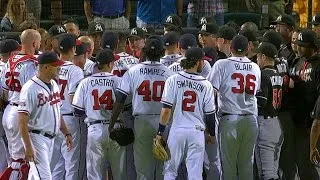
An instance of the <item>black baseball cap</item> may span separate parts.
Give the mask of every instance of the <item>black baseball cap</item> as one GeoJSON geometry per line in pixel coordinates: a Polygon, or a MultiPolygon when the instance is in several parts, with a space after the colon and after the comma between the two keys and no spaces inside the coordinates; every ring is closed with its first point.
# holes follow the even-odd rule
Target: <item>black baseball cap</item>
{"type": "Polygon", "coordinates": [[[218,38],[223,38],[228,40],[232,40],[235,35],[237,34],[235,29],[229,26],[225,25],[221,26],[220,25],[217,35],[218,38]]]}
{"type": "Polygon", "coordinates": [[[102,65],[110,63],[110,62],[118,60],[120,58],[119,56],[114,54],[112,50],[108,49],[104,49],[100,51],[97,54],[95,61],[97,64],[102,65]]]}
{"type": "Polygon", "coordinates": [[[53,36],[57,36],[61,34],[67,33],[67,31],[65,27],[61,25],[53,25],[49,30],[49,32],[48,30],[49,35],[53,36]]]}
{"type": "Polygon", "coordinates": [[[320,13],[319,13],[314,16],[313,17],[311,22],[309,22],[310,24],[318,26],[316,25],[320,25],[320,13]]]}
{"type": "Polygon", "coordinates": [[[177,33],[173,31],[171,32],[166,33],[163,37],[164,45],[165,46],[169,46],[175,44],[179,42],[179,37],[177,33]]]}
{"type": "Polygon", "coordinates": [[[94,23],[90,23],[88,26],[88,35],[91,35],[96,33],[100,33],[102,34],[105,30],[105,25],[103,23],[99,22],[92,22],[94,23]]]}
{"type": "Polygon", "coordinates": [[[180,48],[184,49],[188,49],[192,47],[197,47],[197,42],[196,38],[193,34],[187,33],[182,35],[181,35],[179,39],[179,44],[180,48]]]}
{"type": "Polygon", "coordinates": [[[136,27],[131,29],[129,37],[135,37],[140,39],[144,39],[146,36],[146,32],[141,28],[136,27]]]}
{"type": "Polygon", "coordinates": [[[149,38],[146,40],[145,47],[142,49],[145,51],[152,51],[150,50],[155,51],[153,50],[163,51],[164,47],[163,45],[163,41],[160,40],[156,38],[149,38]]]}
{"type": "Polygon", "coordinates": [[[18,42],[16,40],[10,39],[7,39],[0,41],[0,53],[11,53],[11,52],[20,50],[20,46],[18,42]]]}
{"type": "Polygon", "coordinates": [[[295,19],[292,16],[285,14],[278,16],[276,20],[277,21],[273,21],[271,24],[273,25],[278,24],[286,25],[291,27],[295,27],[295,23],[296,23],[295,19]]]}
{"type": "Polygon", "coordinates": [[[206,16],[202,17],[199,21],[199,25],[196,27],[199,28],[204,24],[212,23],[216,24],[216,22],[212,16],[206,16]]]}
{"type": "Polygon", "coordinates": [[[232,39],[231,47],[234,51],[239,52],[243,52],[247,50],[248,46],[248,38],[242,35],[235,35],[232,39]]]}
{"type": "Polygon", "coordinates": [[[253,41],[251,42],[255,41],[258,41],[257,36],[258,36],[256,32],[249,30],[240,30],[239,33],[239,35],[242,35],[248,38],[248,41],[253,41]]]}
{"type": "Polygon", "coordinates": [[[256,53],[260,53],[263,54],[268,57],[272,58],[276,58],[278,53],[278,51],[275,46],[271,43],[267,42],[261,42],[258,47],[253,49],[252,51],[256,53]]]}
{"type": "Polygon", "coordinates": [[[60,50],[64,50],[66,51],[71,49],[76,46],[77,39],[75,35],[73,34],[66,33],[64,34],[59,35],[58,39],[59,43],[59,48],[60,50]]]}
{"type": "Polygon", "coordinates": [[[76,49],[75,56],[79,56],[85,54],[87,50],[87,46],[79,40],[76,40],[76,49]]]}
{"type": "Polygon", "coordinates": [[[101,48],[103,49],[107,48],[113,50],[116,48],[119,40],[119,38],[117,34],[113,32],[104,32],[102,36],[101,43],[101,48]]]}
{"type": "Polygon", "coordinates": [[[182,21],[181,19],[178,15],[174,14],[170,14],[172,15],[168,15],[166,18],[165,22],[163,23],[165,27],[168,26],[173,26],[182,27],[182,21]]]}
{"type": "Polygon", "coordinates": [[[296,41],[295,40],[295,44],[297,44],[299,46],[307,48],[317,48],[317,36],[315,32],[309,29],[304,29],[306,30],[302,30],[298,35],[298,37],[296,41]]]}
{"type": "Polygon", "coordinates": [[[185,56],[187,60],[202,60],[204,56],[204,53],[201,48],[197,47],[192,47],[190,48],[186,51],[185,56]]]}
{"type": "Polygon", "coordinates": [[[152,27],[142,27],[142,30],[145,31],[145,32],[147,36],[154,35],[156,33],[154,28],[152,27]]]}
{"type": "Polygon", "coordinates": [[[204,35],[215,35],[217,34],[219,30],[219,26],[217,24],[213,23],[206,23],[208,24],[203,24],[200,29],[199,34],[204,35]]]}
{"type": "Polygon", "coordinates": [[[58,55],[54,52],[45,52],[41,54],[40,54],[37,59],[38,60],[38,64],[50,64],[54,66],[60,66],[64,64],[65,62],[59,59],[58,55]]]}
{"type": "Polygon", "coordinates": [[[266,31],[261,39],[261,42],[268,42],[273,44],[277,49],[278,50],[280,50],[281,46],[283,40],[280,34],[280,33],[277,32],[273,30],[269,30],[267,31],[266,31]]]}
{"type": "Polygon", "coordinates": [[[218,54],[216,49],[212,47],[205,47],[202,49],[206,57],[207,57],[212,60],[216,60],[218,58],[218,54]]]}

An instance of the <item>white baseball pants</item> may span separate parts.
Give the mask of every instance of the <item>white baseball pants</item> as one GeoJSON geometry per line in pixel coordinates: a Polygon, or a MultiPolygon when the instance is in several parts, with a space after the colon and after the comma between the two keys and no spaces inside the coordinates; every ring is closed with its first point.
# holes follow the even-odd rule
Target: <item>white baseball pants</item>
{"type": "MultiPolygon", "coordinates": [[[[108,160],[110,164],[112,172],[113,178],[115,180],[123,180],[127,179],[126,160],[125,162],[126,154],[126,147],[120,145],[116,142],[110,139],[109,137],[108,124],[98,123],[100,124],[93,124],[88,127],[87,150],[87,176],[88,180],[97,180],[103,179],[103,174],[106,170],[103,165],[106,160],[108,160]]],[[[116,129],[118,124],[116,124],[115,127],[116,129]]]]}
{"type": "Polygon", "coordinates": [[[222,163],[222,180],[253,180],[253,161],[255,145],[257,139],[258,133],[258,126],[256,116],[252,115],[225,115],[220,118],[218,133],[219,146],[221,165],[222,163]]]}
{"type": "Polygon", "coordinates": [[[204,131],[199,130],[195,128],[171,128],[169,133],[168,142],[168,146],[171,156],[170,160],[166,161],[164,165],[164,180],[175,180],[178,174],[179,167],[184,159],[186,164],[188,175],[188,180],[197,180],[202,179],[202,175],[204,159],[205,149],[205,144],[204,131]]]}
{"type": "Polygon", "coordinates": [[[137,180],[163,180],[163,174],[162,176],[163,166],[163,162],[160,161],[154,158],[152,151],[153,139],[156,135],[158,128],[160,117],[160,115],[140,115],[135,117],[134,124],[135,140],[133,145],[134,153],[134,158],[137,175],[137,180]]]}
{"type": "Polygon", "coordinates": [[[7,146],[7,139],[5,135],[5,132],[3,128],[2,121],[2,117],[3,113],[1,111],[0,113],[0,153],[0,172],[3,172],[8,166],[9,163],[10,165],[10,157],[9,152],[7,146]]]}
{"type": "Polygon", "coordinates": [[[263,180],[274,179],[278,179],[279,159],[280,157],[281,147],[283,140],[282,132],[279,119],[277,117],[266,119],[262,116],[258,116],[259,132],[256,148],[255,154],[257,166],[258,168],[259,178],[263,180]]]}
{"type": "Polygon", "coordinates": [[[79,175],[80,153],[80,126],[79,121],[80,123],[80,119],[79,117],[69,116],[63,116],[63,118],[69,131],[72,135],[73,144],[73,148],[68,153],[67,148],[67,147],[64,135],[60,132],[56,138],[55,137],[54,149],[54,153],[52,157],[51,167],[53,180],[54,179],[79,180],[78,179],[79,175]]]}

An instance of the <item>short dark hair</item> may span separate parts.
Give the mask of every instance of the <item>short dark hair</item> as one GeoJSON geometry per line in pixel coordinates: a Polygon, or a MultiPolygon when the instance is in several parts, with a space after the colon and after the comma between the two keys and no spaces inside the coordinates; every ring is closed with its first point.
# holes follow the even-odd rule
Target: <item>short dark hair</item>
{"type": "Polygon", "coordinates": [[[62,23],[65,24],[72,23],[75,24],[79,29],[79,24],[76,19],[72,18],[70,18],[66,20],[62,23]]]}
{"type": "Polygon", "coordinates": [[[188,69],[192,68],[196,65],[199,60],[192,60],[188,59],[184,58],[186,59],[182,59],[180,63],[180,66],[184,69],[188,69]]]}

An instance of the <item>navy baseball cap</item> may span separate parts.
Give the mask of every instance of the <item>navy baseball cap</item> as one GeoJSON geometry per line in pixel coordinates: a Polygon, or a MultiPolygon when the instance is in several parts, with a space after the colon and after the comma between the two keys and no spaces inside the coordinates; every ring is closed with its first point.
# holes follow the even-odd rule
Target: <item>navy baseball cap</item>
{"type": "Polygon", "coordinates": [[[66,51],[71,49],[76,46],[77,39],[75,35],[67,33],[59,35],[58,39],[59,43],[59,49],[62,50],[66,50],[66,51]]]}
{"type": "Polygon", "coordinates": [[[119,39],[117,34],[113,32],[104,32],[103,36],[102,34],[101,44],[101,48],[103,49],[107,48],[113,50],[116,48],[118,43],[119,39]]]}
{"type": "Polygon", "coordinates": [[[92,22],[94,23],[90,23],[88,26],[88,35],[91,35],[96,33],[100,33],[102,34],[105,30],[105,25],[103,23],[99,22],[92,22]]]}
{"type": "Polygon", "coordinates": [[[112,50],[108,49],[104,49],[100,51],[99,51],[96,57],[95,61],[97,64],[102,65],[110,63],[110,62],[118,60],[120,58],[119,56],[114,54],[112,50]]]}
{"type": "Polygon", "coordinates": [[[135,37],[140,39],[144,39],[146,36],[147,35],[145,31],[141,28],[136,27],[132,29],[131,29],[129,37],[135,37]]]}
{"type": "Polygon", "coordinates": [[[203,24],[200,29],[199,34],[204,35],[215,35],[217,34],[219,30],[219,26],[217,24],[213,23],[209,23],[207,24],[203,24]]]}
{"type": "Polygon", "coordinates": [[[197,47],[192,47],[190,48],[186,51],[185,56],[187,60],[202,60],[204,56],[204,53],[201,48],[197,47]]]}
{"type": "Polygon", "coordinates": [[[187,33],[182,35],[181,35],[179,40],[179,44],[180,48],[184,49],[188,49],[192,47],[197,47],[197,42],[196,38],[193,34],[187,33]]]}
{"type": "Polygon", "coordinates": [[[155,29],[152,27],[142,27],[142,30],[145,31],[146,35],[149,36],[156,34],[155,29]]]}
{"type": "Polygon", "coordinates": [[[206,47],[202,49],[205,55],[205,57],[208,57],[205,59],[210,59],[215,61],[218,57],[218,54],[216,49],[212,47],[206,47]]]}
{"type": "Polygon", "coordinates": [[[307,48],[317,48],[317,36],[315,32],[309,29],[304,29],[306,30],[302,30],[298,35],[298,37],[296,41],[295,40],[295,44],[297,44],[299,46],[307,48]]]}
{"type": "Polygon", "coordinates": [[[182,27],[182,21],[181,19],[178,15],[174,14],[170,14],[172,15],[168,15],[166,18],[165,22],[163,23],[165,27],[168,26],[173,26],[182,27]]]}
{"type": "Polygon", "coordinates": [[[67,33],[67,31],[65,27],[61,25],[53,25],[49,30],[49,32],[48,30],[49,35],[53,36],[57,36],[61,34],[67,33]]]}
{"type": "Polygon", "coordinates": [[[20,50],[20,46],[18,42],[16,40],[10,39],[7,39],[0,41],[0,53],[11,53],[11,52],[20,50]]]}
{"type": "Polygon", "coordinates": [[[251,42],[255,41],[258,41],[257,36],[258,36],[256,32],[249,30],[240,30],[239,33],[239,35],[242,35],[248,38],[248,41],[253,41],[251,42]]]}
{"type": "Polygon", "coordinates": [[[313,17],[311,22],[308,22],[311,24],[316,26],[320,25],[320,13],[319,13],[314,16],[313,17]]]}
{"type": "Polygon", "coordinates": [[[65,62],[59,59],[58,55],[54,52],[45,52],[41,54],[40,54],[37,59],[38,60],[38,64],[50,64],[54,66],[60,66],[64,64],[65,62]]]}
{"type": "Polygon", "coordinates": [[[275,22],[274,20],[271,24],[274,25],[279,24],[286,25],[291,27],[295,27],[295,23],[296,23],[295,19],[292,16],[285,14],[278,16],[275,22]]]}
{"type": "Polygon", "coordinates": [[[272,58],[276,58],[278,53],[277,49],[276,48],[272,43],[266,42],[261,42],[258,47],[253,49],[252,51],[256,53],[260,53],[263,54],[268,57],[272,58]]]}
{"type": "Polygon", "coordinates": [[[202,17],[199,21],[199,25],[196,27],[199,28],[204,24],[212,23],[216,24],[216,22],[212,16],[206,16],[202,17]]]}
{"type": "Polygon", "coordinates": [[[75,56],[79,56],[85,54],[87,50],[87,46],[79,40],[76,40],[76,47],[75,56]]]}
{"type": "Polygon", "coordinates": [[[169,46],[175,44],[179,42],[179,37],[177,33],[173,31],[171,32],[166,33],[163,37],[164,45],[165,46],[169,46]]]}
{"type": "Polygon", "coordinates": [[[217,35],[218,38],[223,38],[228,40],[232,40],[235,35],[237,34],[235,29],[229,26],[225,25],[221,26],[220,25],[217,35]]]}
{"type": "Polygon", "coordinates": [[[163,45],[163,41],[162,41],[157,38],[148,38],[146,41],[144,49],[143,47],[144,51],[154,50],[163,51],[164,47],[163,45]]]}
{"type": "Polygon", "coordinates": [[[243,52],[247,50],[248,48],[248,41],[247,37],[246,37],[242,35],[235,35],[232,40],[231,47],[234,51],[239,52],[243,52]]]}
{"type": "Polygon", "coordinates": [[[280,50],[282,42],[283,41],[281,36],[280,33],[277,32],[273,30],[269,30],[265,32],[261,40],[261,42],[268,42],[273,44],[277,49],[278,50],[280,50]]]}

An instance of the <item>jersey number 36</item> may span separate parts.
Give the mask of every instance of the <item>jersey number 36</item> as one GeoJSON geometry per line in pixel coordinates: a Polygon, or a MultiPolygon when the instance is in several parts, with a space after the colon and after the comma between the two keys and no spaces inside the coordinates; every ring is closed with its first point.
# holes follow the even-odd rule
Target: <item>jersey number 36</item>
{"type": "Polygon", "coordinates": [[[239,87],[232,87],[232,92],[236,94],[241,94],[245,92],[245,93],[250,95],[254,95],[255,90],[256,86],[255,82],[253,82],[257,80],[256,79],[255,75],[249,74],[248,74],[245,76],[240,73],[234,73],[231,75],[231,79],[233,80],[237,80],[238,86],[239,87]]]}

